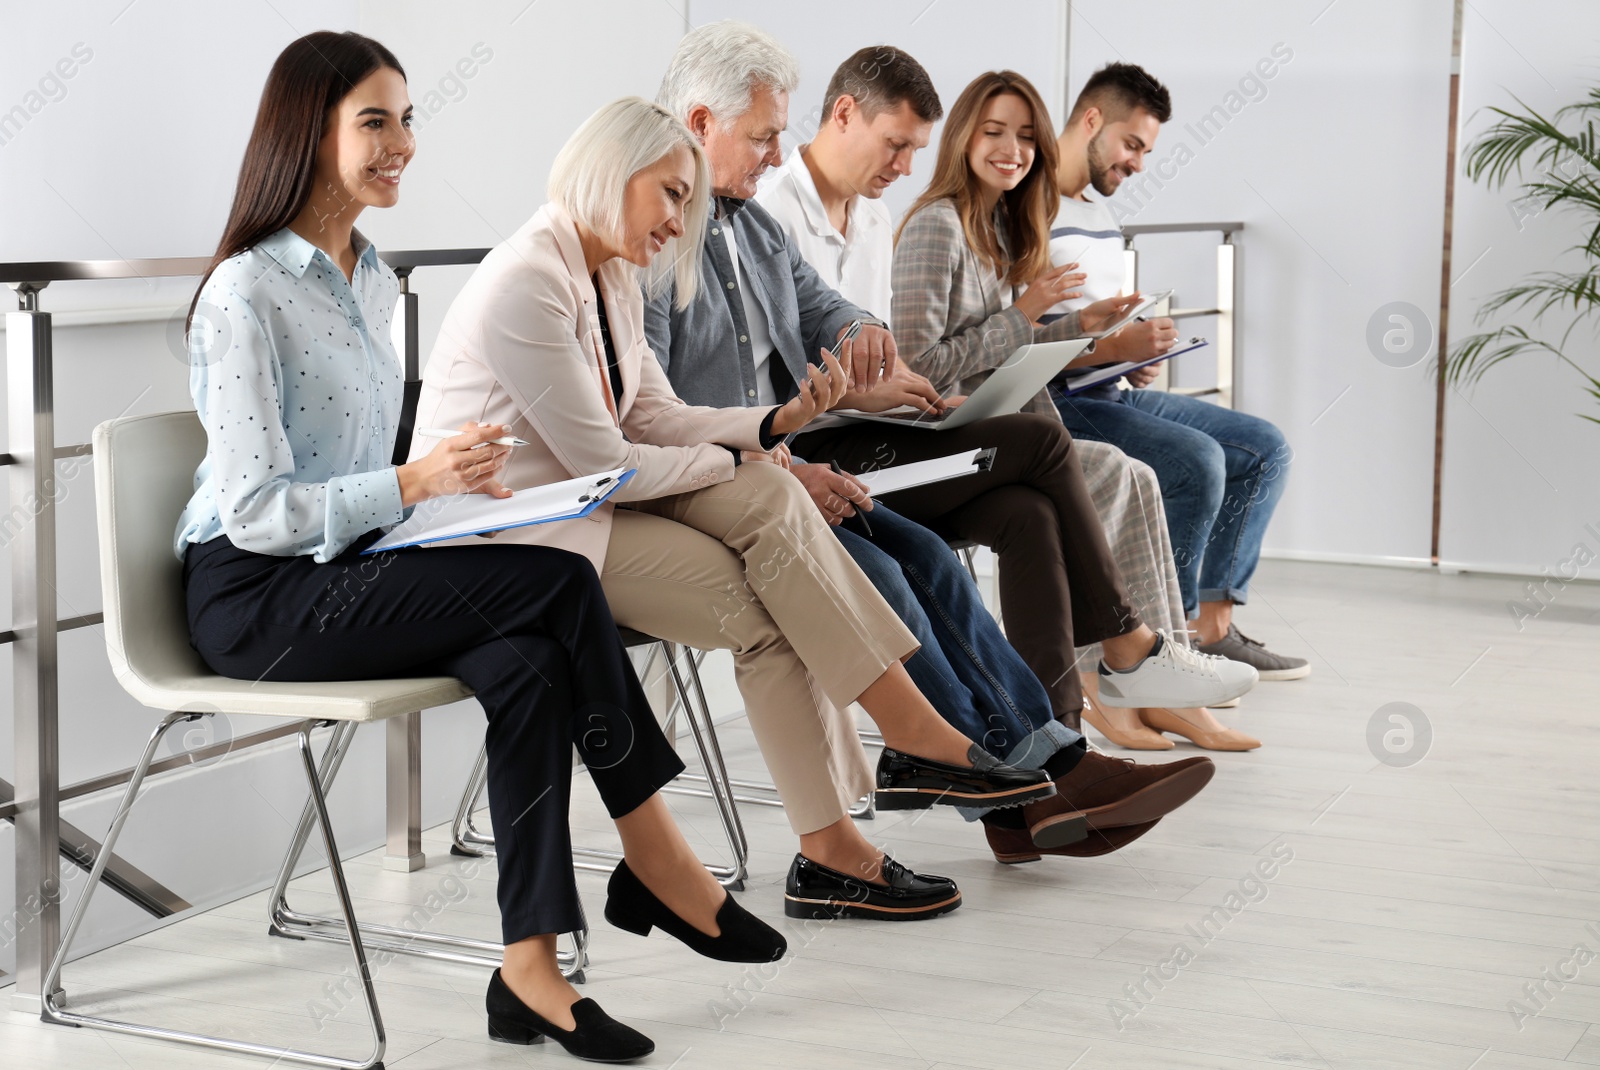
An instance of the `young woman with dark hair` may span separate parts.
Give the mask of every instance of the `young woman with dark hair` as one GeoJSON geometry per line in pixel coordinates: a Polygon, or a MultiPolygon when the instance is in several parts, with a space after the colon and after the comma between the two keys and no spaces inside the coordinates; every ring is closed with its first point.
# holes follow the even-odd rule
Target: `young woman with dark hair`
{"type": "Polygon", "coordinates": [[[673,822],[658,790],[684,769],[658,725],[628,660],[592,565],[578,554],[548,547],[491,545],[357,555],[420,501],[463,492],[508,495],[497,481],[509,449],[491,443],[508,428],[470,423],[412,463],[391,466],[402,399],[402,373],[388,336],[399,284],[353,224],[364,209],[396,204],[402,173],[415,152],[404,72],[388,49],[358,34],[314,33],[289,44],[268,77],[225,233],[191,309],[191,392],[210,441],[174,547],[183,560],[192,642],[214,671],[236,678],[309,681],[446,674],[473,686],[488,718],[489,794],[497,847],[504,956],[486,995],[490,1037],[529,1044],[548,1034],[579,1058],[624,1062],[652,1052],[653,1043],[572,990],[557,969],[555,935],[584,925],[572,872],[567,818],[573,747],[577,747],[619,831],[625,856],[613,885],[606,915],[639,933],[658,926],[707,956],[730,961],[772,961],[786,951],[783,936],[745,911],[710,878],[673,822]]]}

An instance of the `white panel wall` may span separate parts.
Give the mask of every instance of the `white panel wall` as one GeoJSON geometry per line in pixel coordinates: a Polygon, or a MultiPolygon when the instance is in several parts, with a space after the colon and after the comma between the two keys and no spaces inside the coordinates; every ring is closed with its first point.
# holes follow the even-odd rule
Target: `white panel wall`
{"type": "MultiPolygon", "coordinates": [[[[1600,453],[1600,428],[1574,414],[1600,417],[1600,406],[1581,392],[1578,374],[1545,357],[1528,356],[1500,366],[1475,389],[1450,395],[1446,437],[1442,558],[1471,567],[1559,576],[1600,555],[1600,482],[1594,471],[1600,453]]],[[[1585,0],[1543,0],[1533,6],[1501,0],[1474,0],[1468,7],[1464,30],[1463,143],[1493,123],[1488,107],[1516,108],[1514,96],[1546,116],[1584,96],[1596,83],[1595,55],[1600,44],[1600,8],[1585,0]]],[[[1483,297],[1541,270],[1581,271],[1582,255],[1569,249],[1584,238],[1577,215],[1555,209],[1536,216],[1515,185],[1495,191],[1460,176],[1457,185],[1451,337],[1458,340],[1479,329],[1473,318],[1483,297]]],[[[1593,374],[1600,373],[1600,350],[1594,323],[1575,331],[1566,350],[1593,374]]],[[[1555,343],[1571,319],[1557,314],[1538,327],[1524,313],[1513,320],[1555,343]]],[[[1583,575],[1600,578],[1600,565],[1590,563],[1583,575]]],[[[1545,589],[1559,602],[1559,583],[1545,589]]]]}
{"type": "MultiPolygon", "coordinates": [[[[1141,64],[1171,88],[1175,108],[1143,177],[1116,195],[1136,223],[1242,220],[1244,259],[1243,368],[1237,406],[1278,423],[1295,450],[1290,486],[1267,537],[1267,548],[1326,554],[1416,558],[1428,555],[1431,500],[1432,395],[1424,363],[1405,371],[1381,365],[1366,346],[1367,321],[1379,307],[1395,300],[1437,310],[1451,13],[1448,0],[1396,4],[1375,0],[1222,0],[1200,5],[1174,0],[1076,0],[1071,40],[1072,95],[1094,69],[1113,59],[1141,64]],[[1220,131],[1199,121],[1219,104],[1229,113],[1220,131]]],[[[1180,296],[1194,305],[1211,296],[1202,250],[1189,246],[1178,254],[1180,296]]],[[[1141,240],[1145,287],[1173,285],[1160,270],[1162,242],[1141,240]]]]}

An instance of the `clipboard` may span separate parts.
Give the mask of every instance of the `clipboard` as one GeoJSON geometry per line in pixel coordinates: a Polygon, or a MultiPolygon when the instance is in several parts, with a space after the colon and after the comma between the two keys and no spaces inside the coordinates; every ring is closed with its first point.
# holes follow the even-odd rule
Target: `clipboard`
{"type": "Polygon", "coordinates": [[[636,474],[636,469],[619,469],[516,491],[510,498],[496,498],[479,494],[465,494],[429,500],[415,507],[410,517],[361,553],[365,555],[495,531],[586,517],[610,498],[636,474]]]}
{"type": "Polygon", "coordinates": [[[987,471],[992,468],[996,450],[995,446],[967,451],[962,453],[889,467],[858,474],[856,478],[867,485],[870,495],[875,498],[919,486],[987,471]]]}
{"type": "Polygon", "coordinates": [[[1076,375],[1066,375],[1057,382],[1053,392],[1059,397],[1071,397],[1109,381],[1114,381],[1131,371],[1165,361],[1179,355],[1199,349],[1210,343],[1204,338],[1196,336],[1189,339],[1178,347],[1157,357],[1141,362],[1124,362],[1112,365],[1088,368],[1076,375]]]}

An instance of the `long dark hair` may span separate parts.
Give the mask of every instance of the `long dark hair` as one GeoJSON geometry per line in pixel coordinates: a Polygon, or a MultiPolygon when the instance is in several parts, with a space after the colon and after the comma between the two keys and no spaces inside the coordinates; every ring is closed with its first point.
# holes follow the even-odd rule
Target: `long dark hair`
{"type": "Polygon", "coordinates": [[[1049,267],[1048,232],[1059,203],[1056,184],[1057,150],[1048,109],[1032,83],[1013,70],[989,71],[972,80],[951,108],[941,136],[931,182],[905,215],[896,234],[896,241],[911,216],[927,205],[943,198],[953,198],[968,244],[992,265],[997,274],[1013,285],[1027,284],[1049,267]],[[1002,195],[1009,262],[989,216],[981,210],[979,181],[967,162],[967,148],[989,99],[1007,93],[1021,97],[1030,107],[1035,134],[1035,157],[1032,167],[1016,188],[1002,195]]]}
{"type": "Polygon", "coordinates": [[[332,109],[361,81],[380,68],[392,68],[404,78],[405,73],[395,55],[377,40],[352,32],[315,31],[290,43],[276,60],[268,76],[240,170],[233,202],[223,235],[192,299],[188,318],[192,320],[201,290],[218,265],[288,225],[302,210],[312,195],[317,153],[332,109]]]}

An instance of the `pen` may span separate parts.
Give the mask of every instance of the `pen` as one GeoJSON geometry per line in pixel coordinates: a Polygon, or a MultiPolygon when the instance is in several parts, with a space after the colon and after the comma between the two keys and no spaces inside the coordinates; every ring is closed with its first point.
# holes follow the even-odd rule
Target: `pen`
{"type": "MultiPolygon", "coordinates": [[[[874,536],[870,524],[867,520],[863,509],[858,506],[856,506],[855,518],[859,520],[863,529],[865,535],[870,538],[874,536]]],[[[845,475],[842,469],[836,461],[829,461],[830,467],[833,472],[840,475],[845,475]]]]}
{"type": "MultiPolygon", "coordinates": [[[[438,439],[445,439],[452,438],[464,433],[458,430],[435,428],[423,428],[415,430],[414,434],[422,437],[438,439]]],[[[507,446],[528,446],[531,442],[512,436],[505,436],[489,440],[474,447],[491,444],[507,446]]]]}

